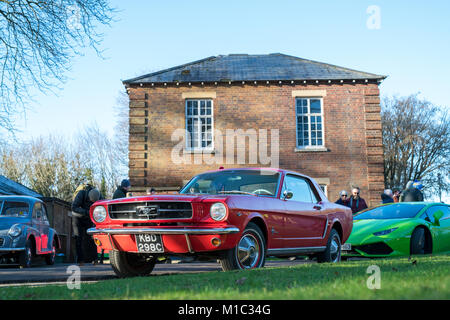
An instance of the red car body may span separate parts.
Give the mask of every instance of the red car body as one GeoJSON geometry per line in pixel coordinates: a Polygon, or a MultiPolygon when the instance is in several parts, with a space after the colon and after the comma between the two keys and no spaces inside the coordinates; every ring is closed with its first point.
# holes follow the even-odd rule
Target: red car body
{"type": "MultiPolygon", "coordinates": [[[[252,191],[258,194],[245,193],[238,190],[221,191],[227,194],[179,194],[167,195],[157,194],[96,202],[90,209],[91,218],[96,227],[87,231],[92,235],[98,247],[110,251],[113,256],[111,262],[116,273],[123,276],[142,275],[149,272],[139,272],[139,266],[156,257],[178,254],[222,259],[224,270],[262,267],[266,256],[283,256],[306,255],[316,256],[324,261],[340,261],[340,245],[346,241],[352,231],[352,213],[349,208],[329,202],[319,186],[313,179],[295,172],[278,169],[256,168],[218,170],[207,174],[225,175],[229,181],[252,179],[267,179],[255,172],[269,173],[273,175],[272,192],[262,188],[252,191]],[[302,188],[309,185],[312,202],[296,201],[295,195],[304,194],[306,189],[292,191],[288,184],[302,188]],[[220,214],[226,207],[226,215],[219,222],[213,219],[210,212],[211,206],[218,202],[224,205],[217,205],[220,214]],[[94,216],[94,210],[101,205],[107,213],[99,223],[94,216]],[[336,252],[332,259],[323,256],[329,250],[336,252]]],[[[187,193],[186,186],[180,193],[187,193]]],[[[97,210],[103,212],[102,208],[97,210]]]]}

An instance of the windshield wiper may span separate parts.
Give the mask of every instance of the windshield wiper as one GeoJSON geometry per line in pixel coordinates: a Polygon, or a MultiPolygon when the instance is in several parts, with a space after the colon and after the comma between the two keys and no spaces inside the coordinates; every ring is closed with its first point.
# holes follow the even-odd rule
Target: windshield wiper
{"type": "Polygon", "coordinates": [[[231,190],[229,191],[218,191],[218,193],[227,194],[244,194],[257,196],[257,194],[243,191],[235,190],[231,190]]]}

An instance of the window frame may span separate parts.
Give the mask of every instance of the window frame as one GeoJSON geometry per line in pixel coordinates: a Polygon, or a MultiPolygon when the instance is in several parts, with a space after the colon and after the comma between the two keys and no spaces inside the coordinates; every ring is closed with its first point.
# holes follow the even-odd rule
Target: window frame
{"type": "Polygon", "coordinates": [[[288,188],[287,186],[286,179],[291,177],[294,178],[303,180],[305,182],[309,189],[311,197],[312,202],[298,201],[299,200],[285,199],[288,201],[293,201],[305,203],[310,203],[315,204],[320,202],[321,198],[317,193],[314,186],[310,180],[308,178],[301,176],[289,173],[287,173],[284,178],[283,180],[283,184],[281,194],[282,195],[285,190],[288,190],[293,191],[293,190],[288,188]],[[316,200],[316,202],[313,201],[316,200]]]}
{"type": "MultiPolygon", "coordinates": [[[[214,103],[213,99],[209,98],[185,98],[185,131],[186,135],[185,140],[185,151],[214,151],[214,103]],[[190,133],[188,130],[188,119],[206,119],[211,118],[211,142],[210,146],[202,147],[193,147],[193,143],[190,139],[190,133]],[[211,115],[200,115],[200,102],[204,100],[205,102],[210,101],[211,103],[211,115]],[[197,101],[198,105],[198,114],[194,116],[192,115],[188,115],[188,101],[197,101]]],[[[200,128],[198,134],[199,142],[200,146],[204,140],[201,139],[202,132],[200,128]]],[[[193,128],[193,122],[192,125],[193,128]]]]}
{"type": "Polygon", "coordinates": [[[322,192],[324,193],[327,198],[328,196],[328,184],[321,183],[318,183],[320,188],[321,187],[323,186],[322,192]]]}
{"type": "Polygon", "coordinates": [[[296,130],[295,134],[296,142],[296,150],[309,150],[322,149],[326,148],[325,143],[325,126],[323,97],[316,97],[310,96],[312,97],[295,97],[294,101],[295,113],[296,130]],[[322,127],[321,131],[321,135],[322,145],[312,145],[311,141],[312,137],[311,130],[311,116],[321,116],[321,123],[322,127]],[[299,136],[298,138],[299,127],[298,116],[306,116],[308,119],[308,139],[309,145],[303,146],[299,146],[299,136]],[[297,108],[297,100],[307,100],[308,102],[307,107],[309,112],[305,114],[299,114],[297,108]],[[310,100],[319,100],[321,105],[321,110],[320,114],[318,113],[311,113],[310,104],[310,100]]]}

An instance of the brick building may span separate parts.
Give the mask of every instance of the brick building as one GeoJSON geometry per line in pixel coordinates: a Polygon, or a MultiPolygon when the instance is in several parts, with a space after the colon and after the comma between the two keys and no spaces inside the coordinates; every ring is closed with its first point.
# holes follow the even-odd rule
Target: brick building
{"type": "Polygon", "coordinates": [[[177,189],[195,174],[222,166],[226,168],[239,167],[274,166],[300,172],[312,177],[322,185],[330,200],[336,200],[341,189],[350,190],[352,186],[359,186],[363,197],[373,205],[380,202],[380,194],[384,188],[379,88],[379,83],[386,77],[277,53],[265,55],[249,55],[243,54],[215,56],[124,81],[130,100],[129,177],[136,193],[143,192],[149,187],[171,190],[177,189]],[[236,139],[234,144],[225,144],[232,141],[229,133],[233,133],[236,139]]]}

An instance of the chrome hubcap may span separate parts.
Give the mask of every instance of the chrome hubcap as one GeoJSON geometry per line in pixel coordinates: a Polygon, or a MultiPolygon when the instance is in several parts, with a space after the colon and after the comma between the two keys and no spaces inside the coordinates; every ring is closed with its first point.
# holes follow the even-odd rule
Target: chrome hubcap
{"type": "Polygon", "coordinates": [[[330,251],[331,259],[332,262],[335,262],[339,261],[340,253],[340,247],[339,240],[337,237],[333,237],[331,243],[330,251]]]}
{"type": "Polygon", "coordinates": [[[240,264],[242,268],[247,269],[255,267],[260,259],[260,246],[258,241],[255,236],[251,235],[252,234],[247,234],[242,237],[237,247],[237,257],[240,264]]]}
{"type": "Polygon", "coordinates": [[[26,264],[29,265],[31,264],[32,255],[31,248],[27,248],[26,251],[26,264]]]}

